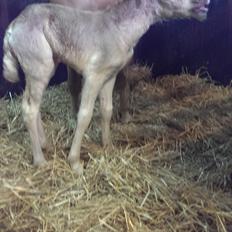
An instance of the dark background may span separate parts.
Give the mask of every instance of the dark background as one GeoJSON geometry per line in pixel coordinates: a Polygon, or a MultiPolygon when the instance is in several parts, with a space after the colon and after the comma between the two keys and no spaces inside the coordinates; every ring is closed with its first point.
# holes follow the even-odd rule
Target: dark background
{"type": "MultiPolygon", "coordinates": [[[[135,55],[138,62],[145,63],[153,66],[153,70],[154,76],[169,74],[178,74],[184,69],[191,73],[194,73],[201,68],[208,71],[212,79],[223,85],[229,84],[232,79],[232,0],[211,0],[210,10],[207,21],[200,22],[193,20],[182,20],[165,22],[152,26],[149,31],[140,41],[135,51],[135,55]]],[[[0,97],[5,95],[9,91],[20,92],[23,87],[23,81],[19,84],[15,85],[10,84],[3,80],[2,73],[2,47],[4,32],[8,24],[29,4],[37,2],[46,2],[46,0],[1,0],[0,3],[0,97]]],[[[53,84],[63,82],[66,78],[66,70],[63,64],[58,69],[55,76],[51,82],[53,84]]]]}

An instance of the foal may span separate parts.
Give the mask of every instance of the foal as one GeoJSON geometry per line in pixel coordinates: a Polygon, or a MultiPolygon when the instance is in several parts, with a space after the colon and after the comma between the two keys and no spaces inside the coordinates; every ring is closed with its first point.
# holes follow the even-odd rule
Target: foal
{"type": "Polygon", "coordinates": [[[81,174],[84,168],[80,159],[80,153],[82,138],[91,120],[96,97],[100,95],[100,109],[102,116],[101,128],[103,146],[111,145],[110,130],[110,122],[112,114],[112,93],[116,77],[119,71],[126,65],[133,55],[133,50],[138,41],[151,25],[160,21],[173,18],[188,18],[192,17],[201,20],[205,19],[207,15],[209,0],[126,0],[107,11],[82,11],[54,4],[36,4],[28,7],[9,25],[4,38],[4,77],[8,80],[14,82],[18,81],[18,63],[22,67],[26,78],[26,86],[22,106],[24,119],[31,138],[34,165],[43,165],[46,161],[43,154],[42,149],[46,144],[45,134],[42,125],[40,113],[40,106],[43,93],[55,71],[57,64],[61,62],[67,64],[78,72],[82,73],[84,80],[79,111],[77,118],[77,125],[68,159],[72,168],[76,173],[81,174]]]}

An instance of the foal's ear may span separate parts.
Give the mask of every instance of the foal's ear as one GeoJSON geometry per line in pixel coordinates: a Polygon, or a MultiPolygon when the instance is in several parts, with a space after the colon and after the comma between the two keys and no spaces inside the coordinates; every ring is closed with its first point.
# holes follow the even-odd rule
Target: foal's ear
{"type": "Polygon", "coordinates": [[[136,7],[139,8],[141,4],[141,0],[135,0],[136,2],[136,7]]]}

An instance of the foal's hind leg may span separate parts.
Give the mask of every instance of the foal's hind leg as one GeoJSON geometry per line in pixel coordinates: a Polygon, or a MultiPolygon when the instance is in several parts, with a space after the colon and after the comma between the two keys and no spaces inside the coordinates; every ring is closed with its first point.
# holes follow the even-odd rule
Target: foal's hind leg
{"type": "Polygon", "coordinates": [[[104,147],[108,146],[112,146],[112,144],[110,132],[110,122],[112,115],[113,106],[112,97],[113,90],[116,78],[116,76],[114,76],[114,77],[107,81],[102,88],[100,92],[100,108],[102,119],[101,123],[102,135],[102,142],[104,147]]]}
{"type": "Polygon", "coordinates": [[[80,98],[82,86],[82,75],[78,74],[76,71],[69,67],[67,67],[68,77],[68,87],[70,91],[71,95],[72,104],[72,108],[74,116],[76,117],[77,114],[79,109],[80,102],[80,98]]]}
{"type": "Polygon", "coordinates": [[[32,146],[33,159],[33,163],[36,165],[40,166],[46,163],[41,147],[41,140],[39,132],[38,125],[39,110],[43,92],[46,87],[45,83],[37,79],[27,75],[26,80],[26,86],[23,98],[22,107],[23,113],[23,117],[27,128],[29,132],[32,146]]]}
{"type": "Polygon", "coordinates": [[[129,67],[126,67],[126,68],[120,71],[118,75],[117,81],[119,89],[120,99],[120,106],[121,122],[123,123],[127,123],[130,121],[131,117],[129,112],[130,98],[130,90],[129,81],[126,76],[125,73],[125,69],[129,67]]]}

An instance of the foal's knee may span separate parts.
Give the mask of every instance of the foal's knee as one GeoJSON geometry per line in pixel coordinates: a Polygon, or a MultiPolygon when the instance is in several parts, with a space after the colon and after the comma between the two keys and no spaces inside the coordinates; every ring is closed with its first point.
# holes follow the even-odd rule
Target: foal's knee
{"type": "Polygon", "coordinates": [[[36,115],[37,117],[38,110],[34,104],[30,101],[30,98],[24,98],[22,103],[22,107],[23,119],[27,126],[29,126],[32,121],[36,120],[36,115]]]}
{"type": "Polygon", "coordinates": [[[78,115],[77,119],[78,117],[78,126],[80,130],[85,130],[88,126],[92,116],[91,109],[89,107],[83,106],[85,107],[81,107],[79,110],[78,115]]]}
{"type": "Polygon", "coordinates": [[[110,106],[105,106],[103,107],[102,105],[101,109],[103,120],[107,121],[111,121],[110,120],[112,116],[112,113],[113,109],[112,105],[110,106]]]}

